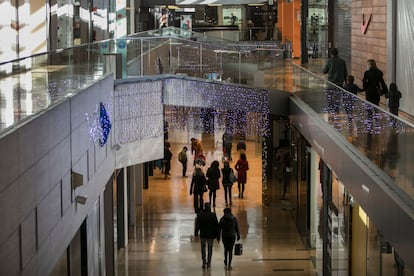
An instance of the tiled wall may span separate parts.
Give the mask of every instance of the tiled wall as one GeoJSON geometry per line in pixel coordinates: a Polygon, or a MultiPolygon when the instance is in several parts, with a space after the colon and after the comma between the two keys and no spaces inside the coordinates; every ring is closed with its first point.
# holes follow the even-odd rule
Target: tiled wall
{"type": "Polygon", "coordinates": [[[387,62],[387,1],[383,0],[354,0],[352,3],[352,59],[351,74],[355,76],[356,84],[361,85],[361,82],[363,75],[367,68],[367,60],[371,58],[375,60],[379,69],[383,71],[386,78],[387,62]],[[370,23],[365,34],[362,34],[361,29],[361,25],[363,21],[363,13],[366,21],[371,14],[372,15],[370,23]]]}

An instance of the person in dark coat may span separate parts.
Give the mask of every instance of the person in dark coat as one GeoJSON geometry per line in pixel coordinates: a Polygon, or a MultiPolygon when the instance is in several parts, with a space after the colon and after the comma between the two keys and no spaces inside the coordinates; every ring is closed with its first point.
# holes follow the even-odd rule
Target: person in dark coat
{"type": "Polygon", "coordinates": [[[233,269],[231,265],[233,254],[233,248],[237,237],[237,241],[240,241],[240,237],[239,227],[237,218],[233,215],[230,208],[224,208],[224,214],[221,218],[219,224],[219,234],[216,240],[220,241],[220,235],[224,246],[224,259],[225,269],[229,270],[233,269]]]}
{"type": "Polygon", "coordinates": [[[226,159],[223,164],[224,164],[224,166],[221,170],[222,174],[222,183],[224,190],[226,207],[227,206],[229,201],[231,206],[232,204],[232,188],[233,182],[230,181],[230,173],[233,171],[228,161],[226,159]]]}
{"type": "Polygon", "coordinates": [[[332,57],[326,62],[322,70],[324,74],[328,74],[328,81],[329,81],[341,87],[342,87],[343,84],[346,78],[348,73],[346,64],[344,60],[338,56],[338,49],[336,48],[332,48],[331,53],[332,57]]]}
{"type": "Polygon", "coordinates": [[[366,92],[366,100],[376,105],[379,105],[380,99],[380,94],[382,93],[386,94],[387,90],[387,87],[384,81],[383,76],[383,72],[377,68],[376,61],[370,58],[367,62],[368,66],[368,70],[364,74],[363,81],[362,79],[363,84],[363,88],[366,92]]]}
{"type": "Polygon", "coordinates": [[[230,160],[231,160],[232,141],[233,138],[231,133],[227,128],[223,135],[222,139],[223,145],[224,157],[225,157],[230,160]]]}
{"type": "Polygon", "coordinates": [[[207,181],[203,172],[201,168],[197,167],[196,167],[192,178],[190,190],[190,195],[194,194],[194,210],[197,215],[202,209],[204,201],[203,202],[203,197],[205,190],[205,188],[207,181]]]}
{"type": "Polygon", "coordinates": [[[211,203],[205,203],[203,211],[198,214],[196,221],[196,226],[195,233],[197,234],[199,233],[201,245],[202,267],[203,269],[211,267],[212,254],[213,250],[213,245],[214,239],[216,239],[218,235],[218,221],[217,217],[215,213],[211,212],[211,203]],[[207,246],[207,257],[206,254],[206,244],[207,246]]]}
{"type": "MultiPolygon", "coordinates": [[[[355,98],[356,97],[348,93],[343,93],[342,100],[343,98],[343,103],[348,116],[347,115],[350,124],[352,121],[353,116],[352,114],[354,106],[355,98]]],[[[343,88],[356,96],[358,92],[360,92],[365,91],[359,87],[354,83],[355,79],[353,75],[348,75],[345,84],[343,88]]]]}
{"type": "Polygon", "coordinates": [[[235,166],[235,168],[237,172],[237,178],[238,184],[239,198],[243,198],[244,195],[245,185],[247,181],[247,170],[249,170],[249,167],[248,162],[246,156],[247,155],[243,153],[240,155],[240,159],[237,162],[235,166]]]}
{"type": "Polygon", "coordinates": [[[164,169],[165,179],[166,179],[170,176],[171,162],[172,157],[172,153],[170,149],[170,144],[169,142],[165,142],[164,149],[164,157],[163,161],[164,165],[164,169]]]}
{"type": "Polygon", "coordinates": [[[237,143],[236,149],[241,155],[241,153],[245,153],[246,149],[246,144],[245,139],[246,138],[242,137],[238,140],[240,141],[237,143]]]}
{"type": "Polygon", "coordinates": [[[358,92],[363,92],[364,90],[359,87],[354,83],[355,79],[353,75],[348,75],[344,86],[343,88],[348,91],[356,95],[357,95],[358,92]]]}
{"type": "Polygon", "coordinates": [[[395,83],[391,83],[389,88],[389,92],[384,96],[387,98],[388,98],[388,102],[389,112],[397,116],[398,116],[398,111],[400,104],[400,99],[402,96],[401,92],[398,89],[396,84],[395,83]]]}
{"type": "Polygon", "coordinates": [[[219,188],[219,180],[221,176],[220,170],[219,167],[219,162],[216,160],[211,163],[211,165],[208,169],[206,174],[207,180],[208,178],[207,183],[209,191],[209,200],[210,204],[212,202],[214,208],[216,205],[216,192],[219,188]]]}
{"type": "Polygon", "coordinates": [[[182,151],[179,152],[178,157],[179,162],[182,164],[182,176],[185,177],[186,177],[187,167],[188,160],[187,155],[187,151],[188,149],[185,145],[182,150],[182,151]]]}

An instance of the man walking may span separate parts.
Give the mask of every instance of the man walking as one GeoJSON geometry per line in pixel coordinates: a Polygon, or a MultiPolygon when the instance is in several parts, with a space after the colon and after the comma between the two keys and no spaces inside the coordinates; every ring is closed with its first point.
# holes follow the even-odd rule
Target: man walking
{"type": "Polygon", "coordinates": [[[197,235],[200,231],[201,248],[202,262],[202,267],[203,269],[211,267],[211,263],[213,247],[213,241],[217,238],[218,234],[218,221],[217,217],[215,213],[211,212],[211,203],[205,203],[203,211],[198,214],[196,221],[196,227],[195,232],[197,235]],[[207,246],[207,259],[206,256],[206,244],[207,246]]]}
{"type": "Polygon", "coordinates": [[[347,71],[346,63],[345,62],[342,58],[338,57],[338,49],[334,47],[331,51],[332,57],[328,60],[323,68],[323,72],[324,74],[328,74],[328,81],[329,81],[341,87],[342,87],[344,82],[347,77],[348,72],[347,71]]]}

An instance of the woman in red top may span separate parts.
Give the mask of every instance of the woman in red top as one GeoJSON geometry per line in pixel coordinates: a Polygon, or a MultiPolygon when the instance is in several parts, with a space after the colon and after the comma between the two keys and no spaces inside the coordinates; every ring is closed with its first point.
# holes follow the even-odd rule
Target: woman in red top
{"type": "Polygon", "coordinates": [[[245,189],[245,185],[247,178],[247,170],[249,169],[248,162],[246,156],[246,154],[242,153],[240,154],[240,158],[237,162],[235,166],[238,176],[237,177],[238,184],[239,198],[243,198],[243,194],[245,189]]]}

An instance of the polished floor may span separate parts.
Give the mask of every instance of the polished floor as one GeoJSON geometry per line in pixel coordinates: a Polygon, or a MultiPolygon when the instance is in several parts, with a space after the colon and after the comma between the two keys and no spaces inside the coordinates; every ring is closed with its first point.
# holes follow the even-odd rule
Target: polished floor
{"type": "MultiPolygon", "coordinates": [[[[171,177],[166,180],[159,169],[154,169],[154,176],[150,177],[149,188],[143,192],[143,203],[137,214],[137,224],[131,229],[128,247],[120,251],[118,257],[118,275],[300,275],[316,275],[312,258],[312,251],[306,249],[299,236],[295,225],[286,207],[281,204],[272,207],[262,204],[262,176],[261,143],[248,140],[246,153],[250,166],[244,199],[238,199],[237,185],[233,185],[233,201],[232,210],[239,220],[241,239],[244,251],[242,256],[233,256],[233,270],[227,272],[224,267],[223,244],[214,242],[212,267],[206,270],[202,270],[202,265],[199,238],[194,236],[194,217],[193,200],[189,193],[189,186],[193,169],[190,165],[187,178],[181,176],[181,166],[177,159],[178,152],[185,145],[189,147],[189,141],[191,137],[201,138],[207,158],[207,168],[213,160],[221,160],[222,155],[221,146],[221,134],[204,134],[171,130],[169,140],[171,142],[173,155],[171,177]]],[[[217,195],[217,205],[214,211],[219,219],[222,215],[225,204],[222,186],[217,195]]],[[[235,148],[236,142],[234,140],[232,153],[234,157],[238,156],[235,148]]],[[[189,164],[192,164],[192,157],[189,152],[189,164]]],[[[204,194],[204,199],[208,201],[208,195],[204,194]]]]}

